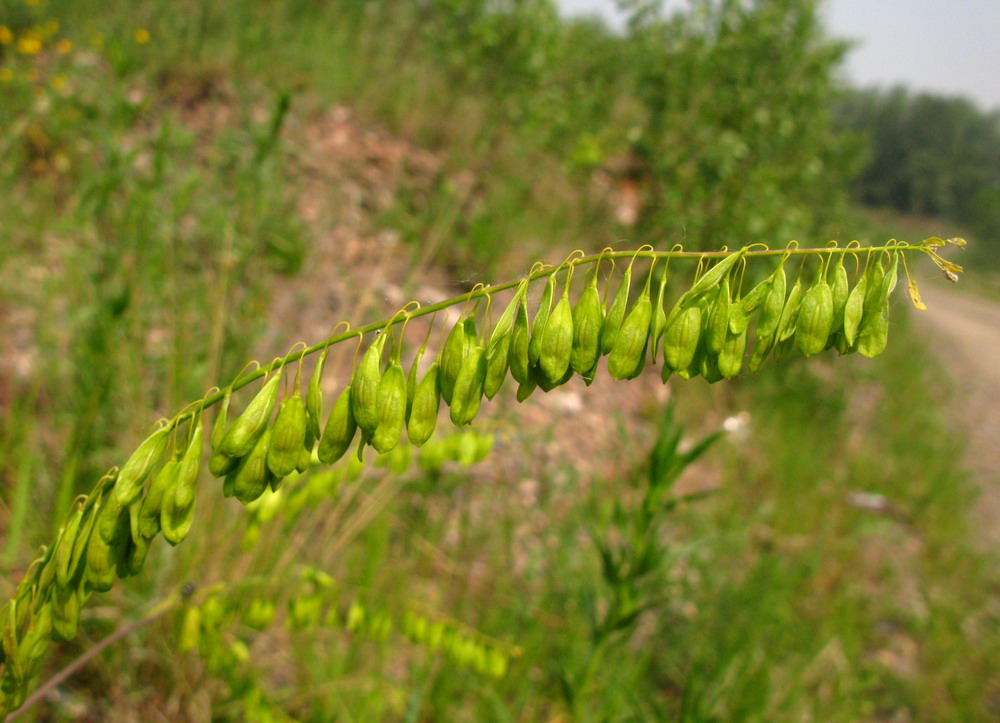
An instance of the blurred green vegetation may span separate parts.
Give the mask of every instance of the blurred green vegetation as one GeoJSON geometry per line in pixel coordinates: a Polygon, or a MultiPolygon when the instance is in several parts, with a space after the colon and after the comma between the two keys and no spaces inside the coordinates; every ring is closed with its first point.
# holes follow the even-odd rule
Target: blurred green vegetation
{"type": "MultiPolygon", "coordinates": [[[[309,128],[335,104],[350,107],[364,123],[442,160],[428,176],[402,178],[388,207],[358,206],[373,227],[397,233],[401,252],[451,278],[489,280],[522,272],[527,261],[614,242],[718,248],[751,242],[821,244],[838,230],[852,232],[847,182],[862,165],[860,140],[837,132],[832,115],[841,91],[831,77],[846,48],[825,35],[812,0],[701,0],[667,11],[657,3],[630,3],[626,30],[618,35],[591,21],[561,19],[550,0],[316,1],[83,3],[1,0],[0,29],[0,362],[0,514],[7,595],[37,546],[48,541],[68,503],[134,447],[152,422],[234,375],[266,338],[274,355],[294,340],[269,305],[280,289],[297,286],[324,234],[300,209],[311,182],[309,128]]],[[[991,720],[1000,704],[995,566],[972,548],[965,522],[970,490],[946,416],[948,392],[899,313],[897,329],[883,360],[798,363],[721,386],[676,384],[674,417],[648,400],[637,416],[616,412],[590,434],[626,451],[610,473],[586,461],[587,450],[552,452],[570,416],[522,428],[508,399],[481,429],[491,442],[460,435],[423,455],[310,473],[246,514],[204,482],[193,536],[178,549],[154,548],[145,572],[85,611],[80,638],[54,652],[49,675],[192,579],[199,587],[185,608],[113,645],[38,709],[40,720],[434,720],[991,720]],[[673,487],[689,444],[681,421],[704,439],[728,416],[740,428],[688,468],[695,492],[673,487]],[[414,631],[418,616],[448,635],[448,647],[414,631]],[[478,649],[504,655],[504,675],[477,663],[478,649]]],[[[357,298],[369,295],[370,269],[341,268],[335,281],[357,298]]],[[[392,281],[410,289],[422,264],[392,281]]]]}
{"type": "Polygon", "coordinates": [[[1000,260],[1000,112],[984,112],[968,99],[927,93],[913,93],[902,86],[888,91],[855,91],[841,99],[836,114],[839,126],[863,134],[868,157],[862,171],[853,182],[854,193],[863,204],[926,217],[939,217],[968,227],[976,243],[972,246],[977,262],[995,268],[1000,260]]]}

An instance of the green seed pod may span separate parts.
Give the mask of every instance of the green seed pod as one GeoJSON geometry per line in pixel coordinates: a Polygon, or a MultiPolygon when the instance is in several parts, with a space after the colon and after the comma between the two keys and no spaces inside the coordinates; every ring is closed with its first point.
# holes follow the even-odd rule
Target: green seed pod
{"type": "Polygon", "coordinates": [[[744,248],[725,257],[705,273],[698,280],[685,295],[691,299],[698,298],[710,291],[726,277],[732,268],[743,256],[746,251],[744,248]]]}
{"type": "Polygon", "coordinates": [[[215,477],[220,478],[224,477],[236,469],[241,459],[229,457],[221,453],[213,453],[210,458],[208,467],[211,474],[215,477]]]}
{"type": "Polygon", "coordinates": [[[630,285],[632,270],[631,262],[625,272],[621,283],[604,318],[601,330],[601,354],[605,355],[610,353],[614,345],[625,317],[630,289],[630,285]]]}
{"type": "Polygon", "coordinates": [[[202,447],[203,428],[200,418],[197,424],[185,451],[179,462],[176,485],[176,503],[178,507],[185,509],[192,505],[195,497],[200,467],[200,462],[202,447]]]}
{"type": "Polygon", "coordinates": [[[151,539],[159,533],[161,528],[160,518],[164,494],[168,489],[172,491],[176,488],[176,480],[179,467],[179,459],[172,457],[160,470],[154,479],[142,503],[139,515],[138,526],[138,532],[143,538],[151,539]]]}
{"type": "Polygon", "coordinates": [[[130,524],[128,508],[119,505],[112,489],[105,497],[102,503],[102,509],[98,525],[98,533],[105,543],[112,546],[123,544],[125,540],[130,534],[130,524]]]}
{"type": "MultiPolygon", "coordinates": [[[[757,342],[766,341],[766,346],[770,345],[769,337],[775,334],[780,322],[786,299],[786,278],[783,266],[779,265],[770,278],[770,287],[763,303],[760,316],[755,329],[757,342]]],[[[760,348],[759,342],[756,348],[760,348]]]]}
{"type": "Polygon", "coordinates": [[[166,448],[170,429],[166,425],[159,428],[143,441],[126,463],[119,474],[114,490],[114,495],[118,504],[123,507],[129,505],[142,494],[144,482],[166,448]]]}
{"type": "MultiPolygon", "coordinates": [[[[485,352],[481,346],[475,346],[467,357],[456,381],[453,399],[450,409],[450,417],[455,426],[462,426],[470,424],[480,409],[487,369],[485,352]]],[[[550,326],[554,321],[555,315],[549,321],[550,326]]]]}
{"type": "Polygon", "coordinates": [[[841,255],[834,270],[834,278],[831,288],[833,307],[833,320],[831,328],[831,338],[837,332],[844,328],[845,311],[850,291],[848,275],[843,263],[843,255],[841,255]]]}
{"type": "Polygon", "coordinates": [[[569,299],[569,279],[567,279],[562,297],[550,314],[543,330],[539,348],[538,365],[548,381],[555,382],[561,379],[569,368],[573,344],[573,320],[572,309],[569,299]]]}
{"type": "Polygon", "coordinates": [[[777,343],[791,338],[795,332],[795,326],[800,309],[803,296],[803,291],[801,279],[797,279],[790,292],[785,304],[779,321],[776,338],[777,343]]]}
{"type": "Polygon", "coordinates": [[[556,283],[555,274],[551,274],[548,278],[540,303],[532,323],[531,332],[528,349],[528,358],[531,365],[538,365],[540,357],[542,340],[549,317],[552,311],[552,304],[555,294],[556,283]]]}
{"type": "Polygon", "coordinates": [[[455,325],[449,334],[442,352],[439,370],[441,395],[447,404],[451,404],[455,383],[466,357],[471,349],[477,342],[477,336],[474,318],[470,316],[455,325]]]}
{"type": "Polygon", "coordinates": [[[184,501],[181,494],[182,487],[178,476],[173,485],[164,491],[160,522],[164,537],[170,545],[177,545],[186,538],[193,521],[195,505],[194,497],[189,498],[188,504],[180,504],[184,501]]]}
{"type": "Polygon", "coordinates": [[[653,305],[653,316],[651,330],[652,348],[651,357],[654,364],[658,353],[659,343],[666,326],[667,316],[664,307],[665,293],[667,277],[667,271],[665,267],[660,277],[656,299],[653,305]]]}
{"type": "Polygon", "coordinates": [[[887,346],[888,326],[888,304],[886,304],[880,313],[875,314],[862,328],[858,334],[857,345],[858,351],[867,358],[873,358],[883,352],[887,346]]]}
{"type": "Polygon", "coordinates": [[[137,540],[133,539],[129,539],[128,548],[126,554],[119,559],[118,568],[118,576],[122,578],[138,575],[142,569],[150,547],[151,541],[140,536],[137,540]]]}
{"type": "Polygon", "coordinates": [[[379,422],[371,438],[371,445],[380,453],[387,453],[397,445],[405,422],[406,396],[406,377],[398,359],[393,359],[379,383],[379,422]]]}
{"type": "Polygon", "coordinates": [[[439,380],[439,363],[435,361],[421,379],[415,391],[413,404],[407,426],[408,435],[410,442],[417,446],[421,446],[429,439],[433,432],[437,421],[440,401],[439,380]]]}
{"type": "Polygon", "coordinates": [[[695,303],[677,314],[672,322],[668,322],[664,337],[664,374],[668,374],[668,370],[679,372],[686,369],[690,366],[697,352],[702,331],[702,309],[695,303]]]}
{"type": "MultiPolygon", "coordinates": [[[[773,276],[759,283],[749,292],[738,301],[742,314],[747,317],[763,304],[768,296],[773,284],[773,276]]],[[[736,329],[732,333],[739,333],[736,329]]]]}
{"type": "Polygon", "coordinates": [[[711,354],[707,352],[702,355],[700,369],[701,375],[708,383],[713,384],[725,378],[720,369],[718,362],[718,355],[711,354]]]}
{"type": "Polygon", "coordinates": [[[225,393],[219,409],[216,415],[215,420],[210,439],[210,447],[213,454],[218,452],[226,433],[228,410],[232,393],[231,389],[227,389],[225,393]]]}
{"type": "Polygon", "coordinates": [[[55,580],[57,585],[64,590],[68,589],[76,570],[71,566],[72,554],[83,516],[83,506],[78,504],[75,510],[61,532],[53,554],[53,560],[55,568],[55,580]]]}
{"type": "Polygon", "coordinates": [[[100,534],[91,534],[88,543],[86,557],[86,569],[84,579],[87,585],[92,591],[105,592],[112,588],[116,575],[116,567],[118,556],[118,551],[122,548],[109,546],[104,540],[100,534]]]}
{"type": "Polygon", "coordinates": [[[71,572],[70,579],[75,578],[80,569],[82,562],[85,558],[86,548],[90,537],[95,527],[101,509],[100,498],[93,497],[99,494],[96,490],[92,494],[91,498],[84,506],[83,518],[73,546],[70,563],[71,572]]]}
{"type": "MultiPolygon", "coordinates": [[[[247,455],[243,457],[237,470],[231,474],[233,478],[232,487],[233,494],[240,502],[247,504],[259,498],[268,487],[268,470],[266,461],[271,435],[270,429],[267,429],[259,436],[255,445],[247,455]]],[[[161,525],[163,520],[161,515],[161,525]]]]}
{"type": "Polygon", "coordinates": [[[539,386],[534,373],[529,372],[529,377],[526,382],[520,383],[516,394],[516,398],[519,403],[523,403],[526,399],[530,397],[534,390],[539,386]]]}
{"type": "Polygon", "coordinates": [[[653,311],[650,299],[650,285],[653,272],[652,267],[642,292],[622,324],[611,349],[608,361],[608,372],[612,378],[618,380],[634,378],[643,368],[652,323],[653,311]]]}
{"type": "Polygon", "coordinates": [[[227,457],[240,458],[249,454],[267,426],[278,397],[281,374],[279,369],[264,385],[241,415],[229,426],[218,450],[227,457]]]}
{"type": "Polygon", "coordinates": [[[52,627],[54,639],[67,642],[76,637],[78,627],[80,604],[76,589],[53,591],[51,600],[52,608],[52,627]]]}
{"type": "Polygon", "coordinates": [[[312,460],[312,452],[315,445],[315,440],[310,429],[303,446],[299,451],[299,455],[296,465],[296,472],[303,473],[310,467],[312,460]]]}
{"type": "Polygon", "coordinates": [[[731,301],[731,297],[728,280],[724,278],[716,292],[710,308],[706,333],[706,342],[707,350],[710,355],[718,355],[724,345],[729,324],[729,316],[731,301]]]}
{"type": "Polygon", "coordinates": [[[530,364],[528,354],[528,348],[530,341],[530,334],[527,311],[526,296],[522,296],[516,312],[512,334],[509,364],[512,378],[520,384],[526,383],[530,376],[530,364]]]}
{"type": "Polygon", "coordinates": [[[742,304],[738,301],[731,302],[729,313],[729,321],[727,330],[727,334],[739,334],[746,330],[749,325],[750,318],[743,310],[742,304]]]}
{"type": "Polygon", "coordinates": [[[853,346],[863,317],[864,301],[867,294],[867,279],[863,277],[849,294],[844,311],[844,320],[843,329],[845,342],[848,347],[853,346]]]}
{"type": "Polygon", "coordinates": [[[321,436],[322,424],[322,378],[329,347],[325,347],[321,353],[314,368],[307,390],[305,404],[308,417],[308,424],[313,440],[317,439],[321,436]]]}
{"type": "Polygon", "coordinates": [[[730,379],[739,375],[742,369],[747,340],[747,330],[745,326],[742,331],[738,333],[728,332],[722,351],[718,354],[718,368],[721,375],[726,379],[730,379]]]}
{"type": "Polygon", "coordinates": [[[491,339],[486,355],[487,372],[484,387],[484,394],[489,399],[493,399],[500,389],[507,375],[512,337],[512,329],[502,336],[491,339]]]}
{"type": "Polygon", "coordinates": [[[810,288],[803,298],[798,316],[794,335],[797,348],[804,356],[809,357],[819,353],[825,348],[833,325],[834,306],[832,289],[825,280],[821,279],[810,288]]]}
{"type": "Polygon", "coordinates": [[[487,375],[484,387],[484,392],[488,399],[493,399],[500,389],[506,377],[510,362],[510,352],[512,344],[514,324],[518,311],[527,289],[527,281],[523,280],[516,289],[513,297],[492,330],[486,352],[487,370],[487,375]]]}
{"type": "Polygon", "coordinates": [[[319,443],[317,454],[321,463],[328,465],[338,461],[348,450],[356,434],[357,427],[353,414],[353,405],[351,404],[352,386],[348,385],[340,394],[327,421],[324,431],[319,443]]]}
{"type": "Polygon", "coordinates": [[[303,448],[309,419],[304,401],[297,391],[282,402],[272,429],[266,462],[269,470],[278,478],[283,478],[294,471],[298,462],[300,452],[303,448]]]}
{"type": "Polygon", "coordinates": [[[382,375],[382,353],[388,334],[383,333],[379,335],[366,351],[355,372],[351,385],[351,399],[352,413],[355,421],[365,434],[369,436],[373,434],[378,425],[378,389],[382,375]]]}
{"type": "Polygon", "coordinates": [[[538,367],[532,367],[532,376],[536,386],[544,392],[548,392],[568,382],[573,377],[573,370],[568,368],[564,376],[558,380],[552,381],[548,380],[538,367]]]}
{"type": "Polygon", "coordinates": [[[408,421],[411,411],[414,397],[419,376],[419,367],[424,351],[422,347],[412,363],[406,379],[406,407],[405,414],[408,421]]]}
{"type": "Polygon", "coordinates": [[[572,313],[573,337],[570,365],[575,372],[581,375],[586,375],[594,368],[601,354],[601,329],[604,319],[604,310],[596,282],[596,268],[591,283],[585,288],[572,313]]]}

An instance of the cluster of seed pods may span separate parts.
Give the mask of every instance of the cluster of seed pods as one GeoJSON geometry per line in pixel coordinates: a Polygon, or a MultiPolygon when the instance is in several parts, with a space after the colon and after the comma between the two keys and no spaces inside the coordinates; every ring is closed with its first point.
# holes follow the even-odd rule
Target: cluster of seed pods
{"type": "MultiPolygon", "coordinates": [[[[526,278],[503,286],[514,290],[512,298],[495,322],[487,309],[479,315],[479,302],[496,291],[485,287],[438,306],[466,304],[431,363],[422,370],[429,332],[406,373],[402,365],[403,335],[410,312],[402,311],[386,323],[360,356],[350,377],[323,421],[322,378],[330,343],[322,347],[304,398],[301,392],[301,354],[274,363],[262,387],[237,418],[228,420],[233,385],[224,390],[210,439],[209,472],[223,481],[223,493],[247,504],[314,462],[333,464],[356,443],[359,456],[367,446],[386,454],[401,441],[404,428],[409,442],[420,447],[433,435],[443,401],[455,426],[470,425],[484,400],[497,396],[509,375],[517,384],[516,400],[525,401],[538,387],[547,393],[578,375],[591,384],[605,356],[607,373],[615,380],[636,378],[648,364],[661,364],[661,379],[702,377],[710,383],[758,370],[768,358],[784,359],[797,352],[809,357],[828,349],[874,357],[887,347],[889,301],[907,246],[789,250],[764,254],[745,248],[731,253],[697,254],[640,250],[630,254],[607,254],[607,260],[630,258],[608,304],[614,273],[609,274],[603,296],[598,287],[605,256],[569,260],[558,268],[536,266],[526,278]],[[667,263],[680,256],[699,260],[693,281],[672,305],[666,305],[667,263]],[[752,261],[766,263],[777,253],[778,265],[744,293],[752,261]],[[643,284],[633,299],[632,271],[637,258],[652,259],[643,284]],[[300,363],[291,389],[279,403],[285,369],[297,359],[300,363]],[[572,295],[575,270],[584,262],[592,265],[578,293],[572,295]],[[529,285],[545,281],[539,303],[529,304],[529,285]],[[792,258],[800,262],[791,283],[786,268],[792,258]],[[847,258],[858,266],[852,287],[847,258]]],[[[203,447],[202,414],[207,398],[154,431],[119,469],[104,475],[90,495],[77,498],[53,545],[44,548],[23,579],[14,598],[1,609],[0,712],[18,707],[50,641],[75,637],[80,608],[93,592],[110,590],[115,580],[139,573],[152,541],[160,532],[171,545],[184,539],[192,525],[203,447]]],[[[913,282],[909,284],[914,303],[921,306],[913,282]]]]}

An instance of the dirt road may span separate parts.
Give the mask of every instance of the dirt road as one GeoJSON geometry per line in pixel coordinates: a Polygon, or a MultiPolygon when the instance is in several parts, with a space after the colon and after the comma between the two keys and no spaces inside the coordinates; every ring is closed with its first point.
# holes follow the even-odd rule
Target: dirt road
{"type": "Polygon", "coordinates": [[[928,286],[920,288],[929,310],[916,313],[918,327],[928,333],[928,344],[950,371],[961,396],[954,408],[956,419],[969,438],[965,465],[972,473],[982,492],[973,509],[974,539],[996,550],[1000,549],[1000,303],[984,300],[961,292],[957,289],[928,286]]]}

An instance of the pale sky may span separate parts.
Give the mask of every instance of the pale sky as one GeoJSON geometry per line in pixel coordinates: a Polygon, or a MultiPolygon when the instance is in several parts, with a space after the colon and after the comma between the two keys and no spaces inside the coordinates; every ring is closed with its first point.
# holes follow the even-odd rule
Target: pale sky
{"type": "MultiPolygon", "coordinates": [[[[828,31],[834,36],[859,41],[846,60],[846,75],[855,85],[888,87],[896,83],[903,83],[916,90],[926,90],[949,95],[963,95],[973,98],[983,109],[1000,109],[1000,0],[823,0],[828,31]]],[[[615,11],[613,0],[558,0],[559,4],[569,13],[599,13],[613,20],[615,11]]]]}

